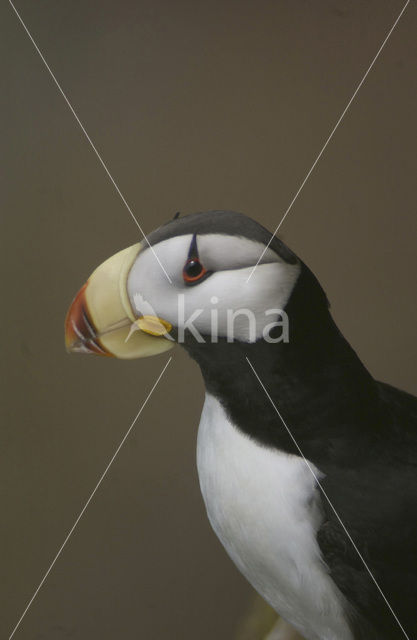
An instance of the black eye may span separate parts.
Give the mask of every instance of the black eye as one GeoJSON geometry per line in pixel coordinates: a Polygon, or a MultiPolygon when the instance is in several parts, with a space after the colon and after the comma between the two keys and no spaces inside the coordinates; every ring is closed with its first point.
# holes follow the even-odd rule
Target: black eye
{"type": "Polygon", "coordinates": [[[195,277],[199,276],[203,269],[203,268],[200,262],[194,259],[187,262],[187,263],[184,270],[187,276],[191,278],[195,278],[195,277]]]}
{"type": "Polygon", "coordinates": [[[186,263],[183,270],[183,278],[186,283],[192,283],[196,282],[202,278],[207,272],[201,263],[198,258],[190,258],[186,263]]]}

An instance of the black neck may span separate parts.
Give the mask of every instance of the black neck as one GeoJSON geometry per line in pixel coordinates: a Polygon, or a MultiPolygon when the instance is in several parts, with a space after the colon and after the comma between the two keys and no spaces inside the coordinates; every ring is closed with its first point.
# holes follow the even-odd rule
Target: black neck
{"type": "Polygon", "coordinates": [[[378,422],[378,406],[375,382],[337,328],[329,312],[326,299],[314,276],[307,270],[302,274],[287,306],[290,332],[289,342],[272,344],[261,340],[255,343],[227,342],[223,340],[216,344],[186,341],[185,347],[201,368],[207,391],[219,399],[236,426],[261,443],[292,453],[299,452],[255,376],[247,360],[250,361],[305,456],[317,463],[330,458],[342,463],[352,458],[351,445],[361,449],[372,435],[372,426],[378,422]],[[306,306],[307,293],[312,304],[306,306]],[[311,289],[311,277],[316,286],[311,289]]]}

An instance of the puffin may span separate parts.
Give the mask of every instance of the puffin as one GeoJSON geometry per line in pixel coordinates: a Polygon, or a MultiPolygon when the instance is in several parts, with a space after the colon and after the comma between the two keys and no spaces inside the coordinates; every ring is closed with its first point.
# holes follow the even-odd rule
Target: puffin
{"type": "Polygon", "coordinates": [[[261,596],[280,616],[279,628],[270,636],[284,640],[299,637],[309,640],[399,640],[417,638],[417,397],[374,379],[335,324],[325,292],[308,266],[276,236],[251,218],[233,211],[198,212],[171,220],[139,242],[109,258],[95,270],[73,300],[65,319],[66,350],[129,359],[161,354],[179,344],[200,366],[206,394],[197,436],[197,463],[200,486],[210,523],[232,561],[261,596]]]}

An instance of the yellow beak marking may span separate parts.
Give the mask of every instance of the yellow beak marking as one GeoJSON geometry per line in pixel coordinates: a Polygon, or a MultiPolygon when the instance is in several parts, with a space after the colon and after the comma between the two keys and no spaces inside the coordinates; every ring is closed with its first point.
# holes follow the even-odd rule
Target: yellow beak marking
{"type": "Polygon", "coordinates": [[[144,315],[136,320],[135,323],[140,330],[151,335],[156,336],[162,336],[170,332],[172,328],[172,326],[169,322],[157,317],[149,315],[144,315]]]}

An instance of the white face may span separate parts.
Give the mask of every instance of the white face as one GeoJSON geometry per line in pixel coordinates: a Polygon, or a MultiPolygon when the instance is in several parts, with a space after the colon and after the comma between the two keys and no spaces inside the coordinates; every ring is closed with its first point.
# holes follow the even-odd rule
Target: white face
{"type": "Polygon", "coordinates": [[[207,341],[216,341],[214,334],[220,337],[231,338],[231,326],[234,339],[249,342],[258,340],[279,315],[279,310],[284,310],[300,271],[300,264],[288,264],[270,249],[266,251],[261,261],[247,282],[249,276],[264,248],[263,244],[241,237],[218,234],[204,234],[196,237],[199,262],[210,275],[194,281],[191,285],[184,280],[183,270],[188,258],[193,236],[189,234],[167,239],[156,244],[153,248],[172,282],[170,283],[151,250],[144,245],[130,271],[127,281],[127,290],[131,305],[136,315],[155,315],[167,321],[179,331],[192,327],[207,341]]]}

